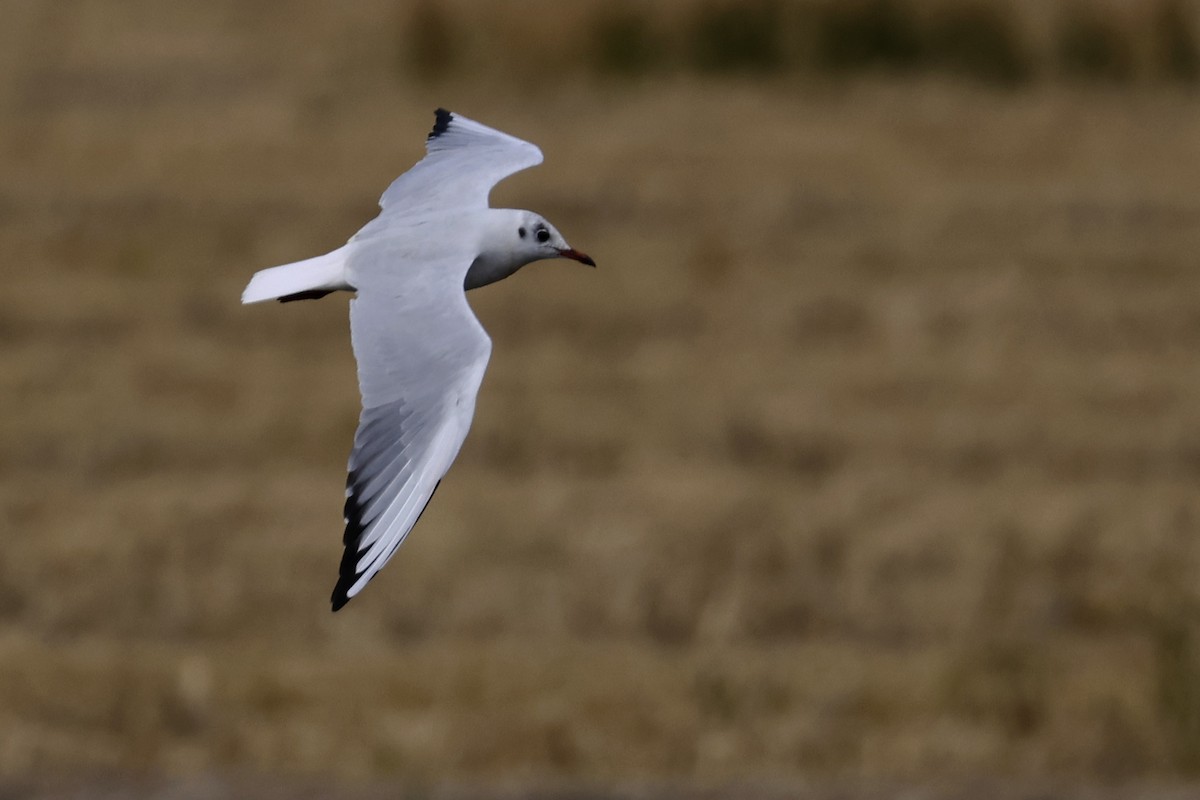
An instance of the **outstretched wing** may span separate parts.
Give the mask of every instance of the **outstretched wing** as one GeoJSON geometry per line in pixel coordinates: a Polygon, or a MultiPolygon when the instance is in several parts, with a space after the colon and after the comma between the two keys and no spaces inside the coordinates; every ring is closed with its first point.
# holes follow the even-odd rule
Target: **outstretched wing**
{"type": "Polygon", "coordinates": [[[539,147],[443,109],[435,111],[435,124],[427,139],[427,155],[411,169],[393,182],[379,200],[384,213],[394,209],[406,214],[448,209],[459,210],[487,207],[489,194],[494,185],[509,175],[541,163],[543,156],[539,147]]]}
{"type": "Polygon", "coordinates": [[[394,269],[408,260],[402,238],[366,242],[351,258],[358,295],[350,304],[351,331],[363,406],[348,467],[345,513],[344,555],[331,600],[334,612],[347,603],[383,567],[413,527],[461,447],[473,415],[475,399],[490,354],[491,342],[468,306],[461,283],[471,260],[464,252],[424,261],[410,269],[394,269]]]}

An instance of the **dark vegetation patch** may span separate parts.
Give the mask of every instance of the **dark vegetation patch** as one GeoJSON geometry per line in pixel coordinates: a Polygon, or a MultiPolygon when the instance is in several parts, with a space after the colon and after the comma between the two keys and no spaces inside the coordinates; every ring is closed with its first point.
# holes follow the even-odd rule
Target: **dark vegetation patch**
{"type": "Polygon", "coordinates": [[[1055,61],[1066,78],[1080,80],[1118,82],[1127,81],[1133,77],[1135,69],[1131,42],[1126,29],[1093,9],[1073,4],[1067,7],[1060,20],[1056,41],[1055,61]]]}
{"type": "Polygon", "coordinates": [[[633,6],[615,5],[604,10],[595,22],[595,48],[593,56],[593,67],[603,74],[631,77],[646,75],[656,71],[665,63],[667,55],[666,43],[662,34],[645,14],[633,6]]]}
{"type": "Polygon", "coordinates": [[[725,3],[720,5],[702,5],[695,11],[690,27],[690,64],[698,71],[704,73],[723,73],[742,72],[763,73],[778,72],[786,66],[787,56],[783,34],[783,13],[778,3],[767,0],[760,2],[725,3]]]}
{"type": "Polygon", "coordinates": [[[805,15],[805,21],[813,27],[813,58],[808,60],[820,71],[843,72],[866,70],[906,72],[919,68],[927,61],[922,32],[910,6],[896,0],[871,0],[867,2],[824,5],[805,15]]]}
{"type": "Polygon", "coordinates": [[[1193,9],[1179,0],[1158,0],[1124,14],[1075,0],[1063,0],[1048,14],[1036,18],[1023,7],[995,0],[932,3],[921,0],[791,0],[697,0],[666,12],[652,4],[598,4],[578,19],[567,13],[562,20],[563,35],[536,48],[489,24],[475,24],[422,0],[403,18],[397,59],[401,73],[422,81],[442,79],[462,62],[461,42],[470,41],[471,60],[497,67],[516,51],[544,76],[574,74],[581,67],[601,76],[631,79],[670,72],[687,72],[709,76],[767,75],[848,76],[859,75],[942,75],[999,87],[1015,87],[1037,80],[1063,79],[1076,82],[1123,83],[1145,78],[1190,84],[1200,79],[1200,52],[1193,9]],[[578,42],[588,43],[580,59],[578,42]]]}

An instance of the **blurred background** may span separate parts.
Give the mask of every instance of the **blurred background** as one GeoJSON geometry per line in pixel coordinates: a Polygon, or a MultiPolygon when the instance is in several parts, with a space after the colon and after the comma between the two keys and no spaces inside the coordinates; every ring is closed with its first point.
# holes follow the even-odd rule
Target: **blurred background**
{"type": "Polygon", "coordinates": [[[5,0],[0,35],[0,252],[7,297],[0,311],[0,793],[7,797],[1187,797],[1200,789],[1200,642],[1197,629],[1200,450],[1200,5],[1181,1],[901,0],[316,2],[5,0]],[[333,250],[375,214],[378,194],[417,159],[439,104],[541,145],[546,163],[501,184],[492,203],[541,211],[601,268],[544,262],[470,296],[495,345],[470,438],[419,526],[378,580],[336,616],[327,607],[341,553],[344,468],[359,408],[343,295],[312,303],[240,307],[239,292],[255,270],[333,250]]]}

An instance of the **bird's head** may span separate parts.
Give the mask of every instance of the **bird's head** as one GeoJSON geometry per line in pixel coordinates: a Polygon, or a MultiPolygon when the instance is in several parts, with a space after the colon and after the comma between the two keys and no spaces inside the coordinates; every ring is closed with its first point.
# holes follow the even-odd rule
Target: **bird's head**
{"type": "Polygon", "coordinates": [[[563,237],[551,224],[538,214],[531,212],[521,212],[515,221],[516,227],[510,233],[510,240],[515,251],[528,263],[539,260],[555,258],[565,258],[574,260],[591,267],[595,267],[594,261],[588,256],[570,246],[563,237]]]}
{"type": "Polygon", "coordinates": [[[534,212],[492,208],[489,212],[489,223],[481,245],[480,253],[471,266],[464,282],[465,288],[472,289],[495,282],[509,276],[526,264],[545,259],[567,258],[595,268],[592,258],[570,246],[559,232],[542,217],[534,212]]]}

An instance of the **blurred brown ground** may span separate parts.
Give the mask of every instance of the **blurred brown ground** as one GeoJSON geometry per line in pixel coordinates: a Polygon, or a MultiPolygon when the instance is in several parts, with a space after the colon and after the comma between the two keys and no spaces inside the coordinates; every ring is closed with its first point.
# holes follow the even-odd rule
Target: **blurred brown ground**
{"type": "MultiPolygon", "coordinates": [[[[1200,101],[1183,88],[1040,84],[1010,92],[933,77],[819,82],[666,76],[627,83],[571,75],[542,78],[520,48],[495,73],[475,68],[427,83],[403,75],[404,3],[276,5],[13,1],[0,28],[0,249],[7,297],[0,314],[0,786],[20,797],[104,775],[105,797],[267,795],[238,785],[394,787],[499,786],[515,798],[525,787],[752,786],[765,798],[845,786],[828,796],[965,796],[1186,796],[1200,764],[1200,643],[1197,639],[1200,394],[1200,101]],[[368,219],[385,184],[416,160],[437,104],[539,143],[547,163],[500,185],[493,204],[538,209],[601,265],[595,272],[547,262],[470,297],[495,346],[471,438],[417,530],[376,582],[335,617],[326,605],[340,555],[342,480],[358,407],[343,297],[286,306],[240,307],[237,296],[253,270],[334,249],[368,219]]],[[[545,4],[519,3],[499,17],[537,42],[558,38],[545,4]]]]}

